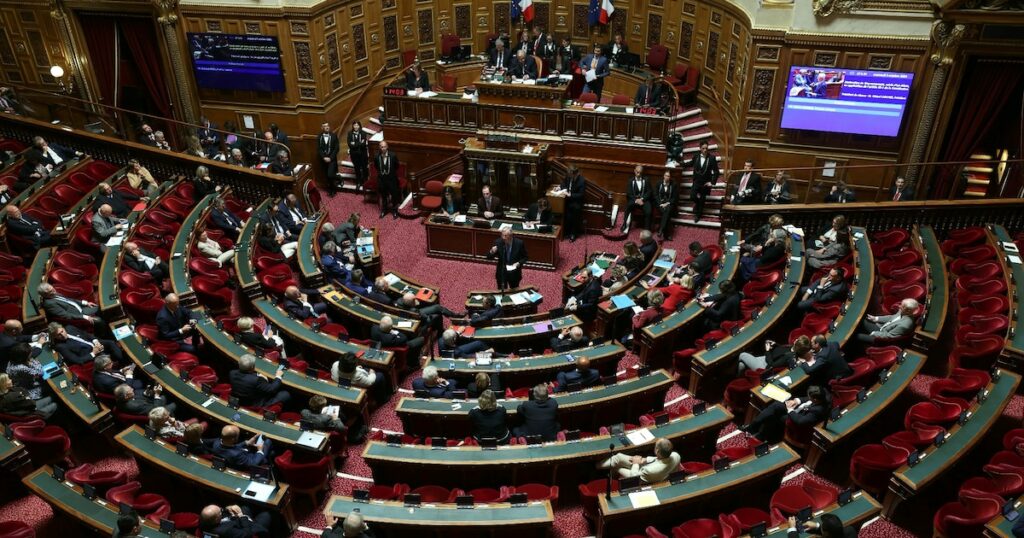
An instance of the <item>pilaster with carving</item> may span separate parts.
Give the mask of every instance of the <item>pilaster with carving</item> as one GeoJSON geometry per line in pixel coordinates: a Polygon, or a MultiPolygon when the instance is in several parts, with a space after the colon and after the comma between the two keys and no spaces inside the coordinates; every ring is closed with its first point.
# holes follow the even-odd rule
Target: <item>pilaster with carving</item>
{"type": "Polygon", "coordinates": [[[65,12],[62,0],[50,0],[50,14],[57,24],[63,49],[65,53],[70,73],[74,80],[74,84],[77,88],[78,97],[87,101],[96,101],[91,89],[85,82],[77,48],[72,37],[72,30],[70,20],[65,12]]]}
{"type": "Polygon", "coordinates": [[[813,5],[814,15],[821,17],[829,17],[835,14],[844,14],[852,12],[862,8],[864,3],[863,0],[814,0],[813,5]]]}
{"type": "Polygon", "coordinates": [[[176,29],[178,0],[152,0],[153,4],[157,10],[157,20],[163,30],[167,46],[176,87],[182,110],[182,118],[185,122],[194,124],[198,123],[195,114],[196,107],[193,102],[191,91],[186,81],[188,80],[181,57],[181,50],[176,29]]]}
{"type": "MultiPolygon", "coordinates": [[[[935,69],[918,124],[908,162],[913,163],[918,163],[922,161],[931,136],[939,106],[950,70],[959,44],[967,30],[967,26],[963,24],[955,24],[945,21],[936,21],[932,26],[931,37],[936,49],[930,59],[934,65],[935,69]]],[[[910,164],[905,177],[912,186],[918,181],[921,170],[919,164],[910,164]]]]}

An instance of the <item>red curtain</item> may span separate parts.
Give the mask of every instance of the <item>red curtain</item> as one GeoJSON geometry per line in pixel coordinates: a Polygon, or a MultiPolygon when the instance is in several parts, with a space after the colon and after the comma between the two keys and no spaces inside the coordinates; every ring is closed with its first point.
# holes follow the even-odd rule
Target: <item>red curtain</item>
{"type": "Polygon", "coordinates": [[[141,18],[121,17],[117,22],[121,30],[121,37],[125,40],[125,44],[132,56],[141,78],[157,110],[153,111],[156,115],[167,118],[173,118],[173,111],[167,84],[167,80],[162,69],[162,55],[158,45],[157,30],[150,19],[141,18]]]}
{"type": "MultiPolygon", "coordinates": [[[[949,132],[946,150],[942,160],[949,161],[964,161],[969,159],[972,153],[978,149],[977,145],[986,137],[998,116],[1004,113],[1003,107],[1021,82],[1024,72],[1019,67],[1002,63],[976,61],[966,76],[966,89],[961,91],[958,110],[949,132]]],[[[937,176],[931,190],[931,198],[947,199],[959,181],[956,169],[947,169],[937,176]]]]}
{"type": "Polygon", "coordinates": [[[117,83],[118,77],[118,53],[116,19],[112,16],[79,14],[80,26],[89,51],[89,60],[99,86],[100,97],[104,105],[117,106],[120,88],[117,83]]]}

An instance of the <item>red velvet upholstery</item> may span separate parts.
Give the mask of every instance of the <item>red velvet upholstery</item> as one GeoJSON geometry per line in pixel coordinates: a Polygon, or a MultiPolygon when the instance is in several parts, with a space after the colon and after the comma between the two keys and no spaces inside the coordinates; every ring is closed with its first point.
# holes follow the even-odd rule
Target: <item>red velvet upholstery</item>
{"type": "Polygon", "coordinates": [[[17,423],[10,426],[14,431],[14,437],[25,446],[35,466],[48,465],[63,462],[70,454],[71,441],[64,429],[58,426],[46,425],[41,419],[28,422],[17,423]]]}

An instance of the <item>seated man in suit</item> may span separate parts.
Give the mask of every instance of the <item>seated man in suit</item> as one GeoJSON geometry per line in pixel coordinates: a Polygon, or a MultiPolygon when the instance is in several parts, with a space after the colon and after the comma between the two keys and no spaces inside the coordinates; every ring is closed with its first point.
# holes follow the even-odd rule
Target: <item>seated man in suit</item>
{"type": "Polygon", "coordinates": [[[69,298],[58,294],[54,287],[48,283],[38,285],[37,293],[42,300],[42,308],[49,319],[66,321],[83,320],[91,322],[95,332],[109,332],[102,319],[98,317],[98,307],[94,302],[69,298]]]}
{"type": "Polygon", "coordinates": [[[542,197],[530,205],[524,218],[525,222],[535,224],[533,225],[548,226],[553,224],[553,217],[547,197],[542,197]]]}
{"type": "Polygon", "coordinates": [[[264,228],[272,228],[275,236],[281,236],[284,242],[289,243],[297,241],[297,233],[293,232],[290,226],[291,220],[290,216],[282,215],[279,205],[270,204],[265,212],[261,212],[257,217],[260,221],[264,228]]]}
{"type": "Polygon", "coordinates": [[[769,443],[776,443],[782,440],[787,419],[799,427],[811,427],[825,419],[831,407],[831,397],[825,388],[815,385],[808,388],[806,397],[792,398],[784,402],[773,402],[758,414],[751,423],[741,426],[740,430],[751,434],[759,440],[769,443]]]}
{"type": "Polygon", "coordinates": [[[375,278],[372,288],[368,291],[367,296],[370,299],[384,305],[388,305],[392,303],[392,299],[389,293],[390,286],[386,278],[382,276],[375,278]]]}
{"type": "Polygon", "coordinates": [[[816,303],[825,303],[843,300],[848,292],[845,280],[845,273],[843,269],[833,266],[829,271],[827,275],[816,281],[812,285],[801,288],[801,298],[797,306],[798,310],[805,313],[810,312],[816,303]]]}
{"type": "Polygon", "coordinates": [[[673,472],[678,469],[681,459],[680,455],[674,451],[672,442],[664,438],[658,438],[654,445],[654,456],[645,457],[641,456],[632,456],[622,453],[616,454],[597,465],[601,469],[615,469],[618,478],[640,477],[641,481],[649,484],[664,481],[673,472]]]}
{"type": "Polygon", "coordinates": [[[438,342],[438,350],[441,357],[449,357],[460,358],[475,357],[478,352],[488,351],[488,346],[484,342],[469,338],[460,338],[459,334],[453,329],[448,329],[443,332],[441,337],[438,342]]]}
{"type": "Polygon", "coordinates": [[[635,94],[634,104],[639,107],[645,107],[654,106],[659,102],[661,91],[660,85],[656,84],[653,76],[648,76],[643,83],[639,85],[635,94]]]}
{"type": "Polygon", "coordinates": [[[229,378],[232,389],[231,395],[238,398],[240,405],[251,407],[268,407],[277,404],[283,404],[290,400],[290,394],[281,388],[282,383],[281,378],[283,370],[279,367],[272,382],[255,370],[256,357],[246,353],[239,358],[238,369],[229,371],[229,378]]]}
{"type": "Polygon", "coordinates": [[[240,218],[228,209],[223,198],[218,197],[214,199],[213,208],[210,213],[210,222],[214,228],[224,231],[226,236],[236,242],[246,221],[240,218]]]}
{"type": "Polygon", "coordinates": [[[510,70],[511,74],[515,78],[526,80],[532,80],[537,78],[538,72],[538,67],[534,57],[527,55],[526,51],[519,49],[516,54],[511,63],[510,70]]]}
{"type": "Polygon", "coordinates": [[[119,369],[115,369],[114,363],[111,357],[107,355],[98,355],[93,362],[93,375],[92,386],[95,391],[106,394],[113,394],[118,385],[126,384],[136,391],[142,391],[145,387],[145,383],[141,380],[135,378],[133,373],[135,368],[134,364],[129,365],[119,369]]]}
{"type": "Polygon", "coordinates": [[[222,508],[216,505],[208,505],[202,511],[200,517],[200,528],[203,532],[222,538],[271,538],[272,517],[270,513],[265,511],[254,514],[250,508],[231,505],[222,508]]]}
{"type": "Polygon", "coordinates": [[[502,218],[504,213],[500,197],[492,195],[490,187],[486,185],[481,188],[481,196],[478,201],[477,208],[479,215],[484,218],[489,219],[502,218]]]}
{"type": "Polygon", "coordinates": [[[483,310],[474,314],[470,318],[470,325],[474,327],[480,327],[485,326],[491,322],[495,318],[501,317],[502,313],[502,306],[498,304],[496,298],[492,295],[485,295],[482,300],[482,304],[483,310]]]}
{"type": "Polygon", "coordinates": [[[298,236],[304,226],[307,217],[299,205],[295,194],[289,194],[279,203],[277,215],[279,220],[293,235],[298,236]]]}
{"type": "Polygon", "coordinates": [[[241,343],[255,349],[265,351],[280,351],[284,356],[284,340],[272,330],[270,324],[266,324],[264,330],[260,332],[256,331],[253,319],[251,317],[243,316],[238,318],[236,325],[239,331],[238,336],[241,343]]]}
{"type": "Polygon", "coordinates": [[[327,241],[321,248],[321,256],[320,261],[324,271],[325,276],[333,281],[340,282],[346,281],[349,277],[349,272],[345,265],[344,260],[339,256],[337,244],[333,241],[327,241]]]}
{"type": "Polygon", "coordinates": [[[912,201],[914,198],[914,190],[906,185],[906,180],[902,177],[897,177],[889,192],[890,200],[895,201],[912,201]]]}
{"type": "Polygon", "coordinates": [[[126,414],[146,416],[155,407],[164,407],[173,415],[177,407],[175,403],[170,403],[162,396],[162,386],[157,384],[143,391],[136,392],[132,385],[125,383],[114,388],[114,395],[117,409],[126,414]]]}
{"type": "Polygon", "coordinates": [[[56,322],[50,322],[47,327],[49,341],[51,346],[65,362],[78,365],[82,365],[92,361],[101,354],[107,354],[119,363],[123,363],[124,358],[122,351],[115,340],[101,340],[73,325],[64,326],[56,322]]]}
{"type": "Polygon", "coordinates": [[[279,254],[287,259],[293,258],[298,250],[298,244],[294,237],[289,240],[288,232],[281,233],[277,229],[283,229],[278,222],[276,229],[273,225],[261,224],[257,239],[257,243],[260,249],[271,254],[279,254]]]}
{"type": "Polygon", "coordinates": [[[550,338],[550,346],[555,352],[564,353],[590,345],[590,340],[586,336],[582,328],[578,326],[575,327],[562,329],[558,336],[550,338]]]}
{"type": "Polygon", "coordinates": [[[234,249],[223,250],[220,243],[210,238],[205,229],[200,234],[196,242],[196,247],[202,256],[208,259],[215,261],[220,268],[234,259],[235,253],[234,249]]]}
{"type": "Polygon", "coordinates": [[[327,305],[322,302],[313,302],[308,293],[305,293],[296,286],[288,286],[285,291],[282,306],[290,315],[299,320],[305,320],[311,318],[315,318],[326,314],[327,310],[327,305]]]}
{"type": "Polygon", "coordinates": [[[272,440],[263,440],[261,435],[253,435],[249,440],[239,444],[240,432],[238,426],[228,425],[222,428],[220,438],[213,441],[210,452],[215,456],[224,458],[227,467],[244,472],[254,467],[269,465],[271,461],[272,447],[272,440]]]}
{"type": "Polygon", "coordinates": [[[584,268],[583,272],[585,279],[582,284],[578,293],[567,300],[565,307],[566,313],[574,313],[582,320],[586,322],[593,321],[596,316],[599,301],[603,291],[600,280],[593,275],[589,268],[584,268]]]}
{"type": "Polygon", "coordinates": [[[739,320],[741,316],[740,309],[741,295],[732,280],[727,280],[718,285],[720,293],[712,296],[706,295],[698,300],[699,304],[705,308],[703,315],[705,331],[718,329],[723,321],[734,321],[739,320]]]}
{"type": "Polygon", "coordinates": [[[348,273],[348,278],[342,282],[343,285],[352,291],[363,296],[368,296],[370,289],[372,285],[366,277],[365,277],[362,269],[356,268],[348,273]]]}
{"type": "Polygon", "coordinates": [[[195,354],[201,345],[200,337],[195,327],[195,317],[191,310],[181,307],[176,294],[170,293],[165,298],[165,304],[156,315],[156,323],[158,330],[158,335],[161,340],[179,343],[179,351],[195,354]]]}
{"type": "Polygon", "coordinates": [[[868,315],[862,322],[862,328],[866,333],[857,333],[857,339],[869,345],[875,343],[876,339],[895,339],[904,337],[913,332],[916,324],[915,314],[919,308],[919,304],[916,300],[909,298],[901,301],[898,311],[895,315],[881,316],[868,315]]]}
{"type": "Polygon", "coordinates": [[[271,173],[287,176],[291,176],[295,173],[294,166],[290,161],[290,155],[288,151],[284,150],[281,150],[276,153],[276,157],[271,163],[268,170],[271,173]]]}
{"type": "Polygon", "coordinates": [[[33,138],[33,148],[41,154],[43,163],[48,169],[52,169],[66,163],[68,160],[82,155],[82,153],[62,146],[58,144],[50,144],[42,136],[37,136],[33,138]]]}
{"type": "Polygon", "coordinates": [[[488,65],[498,70],[509,68],[511,63],[511,51],[506,49],[504,40],[500,38],[494,42],[494,50],[491,51],[488,65]]]}
{"type": "Polygon", "coordinates": [[[567,391],[570,384],[578,383],[581,388],[586,388],[597,384],[600,379],[600,373],[595,369],[590,368],[590,359],[587,357],[576,357],[575,369],[568,372],[559,372],[556,377],[557,383],[557,392],[567,391]]]}
{"type": "Polygon", "coordinates": [[[370,337],[371,341],[375,344],[379,344],[382,348],[396,348],[404,346],[408,348],[406,359],[409,366],[414,369],[420,367],[420,358],[424,339],[421,335],[410,339],[408,336],[394,328],[394,322],[392,316],[383,316],[377,325],[371,326],[370,337]]]}
{"type": "Polygon", "coordinates": [[[639,240],[640,240],[639,249],[644,256],[645,265],[650,262],[653,257],[657,254],[659,248],[658,244],[650,230],[641,230],[639,240]]]}
{"type": "Polygon", "coordinates": [[[848,376],[852,371],[841,352],[837,342],[829,342],[824,335],[818,334],[811,339],[811,347],[812,355],[808,359],[804,357],[798,359],[797,363],[809,376],[810,384],[828,387],[830,381],[848,376]]]}
{"type": "Polygon", "coordinates": [[[140,200],[148,201],[148,198],[141,198],[133,194],[113,190],[110,184],[102,182],[97,186],[98,190],[97,195],[93,202],[93,209],[98,211],[103,205],[109,205],[112,209],[113,214],[119,218],[125,218],[131,213],[132,209],[135,204],[128,204],[129,201],[136,202],[140,200]]]}
{"type": "Polygon", "coordinates": [[[760,203],[763,199],[763,195],[761,191],[761,174],[757,172],[753,172],[754,164],[753,160],[748,159],[744,163],[743,169],[740,173],[739,179],[736,185],[736,190],[732,197],[732,203],[736,205],[760,203]]]}
{"type": "Polygon", "coordinates": [[[688,265],[693,269],[695,281],[694,288],[701,288],[707,275],[710,273],[713,268],[712,254],[707,250],[698,241],[694,241],[689,244],[688,248],[691,258],[688,265]]]}
{"type": "Polygon", "coordinates": [[[428,74],[422,68],[417,58],[405,73],[405,86],[408,91],[430,91],[431,87],[428,74]]]}
{"type": "Polygon", "coordinates": [[[406,292],[392,304],[397,308],[410,312],[412,318],[419,318],[426,327],[434,328],[439,333],[443,326],[443,318],[465,318],[466,312],[454,312],[439,304],[425,306],[421,306],[420,302],[412,292],[406,292]]]}
{"type": "Polygon", "coordinates": [[[856,202],[856,193],[852,189],[851,190],[843,180],[838,180],[836,184],[832,186],[829,193],[825,196],[824,201],[826,203],[849,203],[856,202]]]}
{"type": "Polygon", "coordinates": [[[315,430],[322,431],[334,431],[340,433],[345,433],[348,429],[345,423],[346,418],[340,410],[336,413],[325,413],[324,411],[328,403],[325,397],[321,395],[315,395],[310,398],[307,407],[301,410],[300,415],[303,420],[309,422],[315,430]]]}
{"type": "Polygon", "coordinates": [[[99,244],[100,250],[105,252],[107,248],[107,243],[110,239],[123,232],[127,229],[128,225],[121,222],[118,218],[114,216],[110,205],[105,204],[100,206],[92,220],[92,237],[95,242],[99,244]]]}
{"type": "Polygon", "coordinates": [[[37,250],[44,247],[53,245],[53,242],[49,230],[33,217],[22,213],[18,207],[14,205],[7,205],[5,209],[6,214],[7,232],[24,239],[32,244],[33,249],[37,250]]]}
{"type": "Polygon", "coordinates": [[[554,441],[561,428],[557,418],[558,410],[558,402],[549,396],[549,387],[545,384],[538,384],[532,390],[533,399],[522,403],[517,408],[517,414],[522,424],[513,429],[513,434],[519,437],[535,435],[540,435],[543,441],[554,441]]]}
{"type": "Polygon", "coordinates": [[[137,272],[151,275],[158,284],[164,279],[169,277],[169,267],[166,261],[162,260],[159,256],[147,250],[140,248],[137,243],[128,241],[124,245],[124,262],[128,267],[137,272]]]}
{"type": "Polygon", "coordinates": [[[423,370],[421,378],[413,380],[411,388],[415,391],[425,391],[433,398],[451,398],[453,390],[457,390],[457,384],[455,380],[447,380],[439,376],[437,368],[433,366],[426,366],[423,370]]]}
{"type": "Polygon", "coordinates": [[[18,344],[27,344],[31,346],[32,350],[31,354],[33,357],[39,354],[43,344],[47,342],[47,337],[46,333],[40,333],[35,335],[23,334],[23,324],[18,320],[14,319],[5,320],[3,329],[0,333],[0,372],[6,371],[9,354],[14,346],[18,344]]]}

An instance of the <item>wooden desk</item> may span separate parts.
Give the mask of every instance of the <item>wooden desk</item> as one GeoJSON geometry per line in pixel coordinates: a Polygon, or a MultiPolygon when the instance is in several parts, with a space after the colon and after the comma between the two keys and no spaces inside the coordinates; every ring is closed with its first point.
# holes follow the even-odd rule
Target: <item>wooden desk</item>
{"type": "Polygon", "coordinates": [[[559,334],[562,329],[570,328],[584,325],[576,316],[570,314],[558,318],[535,321],[527,319],[521,322],[506,318],[500,320],[511,324],[494,324],[476,329],[473,338],[482,341],[498,351],[513,351],[542,344],[542,349],[547,347],[551,338],[559,334]]]}
{"type": "Polygon", "coordinates": [[[634,508],[629,497],[616,492],[608,500],[602,495],[598,496],[599,515],[596,524],[598,538],[623,536],[631,532],[642,532],[646,526],[661,523],[678,522],[680,513],[685,513],[688,517],[714,517],[719,513],[754,504],[751,498],[768,500],[770,493],[778,488],[787,469],[800,459],[799,455],[786,444],[782,443],[771,448],[768,454],[760,458],[752,456],[733,462],[729,468],[720,472],[709,470],[687,478],[685,482],[674,484],[663,482],[655,485],[650,489],[658,496],[659,504],[644,508],[634,508]]]}
{"type": "Polygon", "coordinates": [[[473,290],[468,292],[465,304],[466,311],[471,315],[484,310],[483,303],[484,298],[491,295],[496,299],[496,304],[502,307],[501,315],[498,319],[506,317],[524,316],[536,314],[539,306],[543,301],[543,297],[539,293],[539,289],[532,285],[527,285],[509,290],[473,290]],[[520,293],[525,293],[536,299],[522,304],[516,304],[510,297],[520,293]]]}
{"type": "Polygon", "coordinates": [[[1024,265],[1020,262],[1010,262],[1009,255],[1021,259],[1022,253],[1017,251],[1010,251],[1006,250],[1006,244],[1013,243],[1012,237],[1002,225],[993,225],[990,229],[990,233],[996,242],[999,262],[1004,267],[1004,274],[1009,275],[1009,296],[1011,300],[1010,325],[1007,339],[999,360],[1012,370],[1019,373],[1024,373],[1024,327],[1020,317],[1024,314],[1024,300],[1021,296],[1024,283],[1024,265]]]}
{"type": "MultiPolygon", "coordinates": [[[[523,445],[500,446],[495,450],[485,450],[478,447],[463,447],[435,450],[423,445],[405,445],[393,446],[381,441],[368,441],[364,449],[363,457],[372,470],[376,483],[408,483],[413,487],[426,484],[434,484],[465,489],[476,487],[492,487],[496,484],[519,485],[532,482],[573,487],[580,483],[579,469],[619,452],[648,455],[652,452],[653,440],[643,444],[627,446],[617,436],[600,435],[575,442],[553,442],[534,447],[523,445]],[[615,448],[609,452],[609,445],[615,448]]],[[[688,458],[698,460],[710,458],[718,433],[734,416],[719,405],[713,405],[702,416],[686,415],[662,425],[648,428],[655,438],[663,437],[672,441],[679,452],[686,453],[688,458]]]]}
{"type": "Polygon", "coordinates": [[[676,259],[676,252],[671,249],[660,249],[644,269],[631,279],[622,287],[604,296],[598,306],[597,315],[594,328],[594,333],[600,336],[613,336],[620,335],[632,328],[630,322],[633,312],[631,308],[621,309],[615,306],[613,299],[617,296],[627,296],[636,303],[645,301],[644,296],[649,291],[657,288],[668,275],[674,266],[676,259]],[[667,261],[669,267],[664,266],[667,261]]]}
{"type": "Polygon", "coordinates": [[[205,220],[218,194],[209,194],[198,202],[184,219],[174,239],[170,252],[169,269],[172,288],[181,303],[186,306],[194,306],[199,303],[191,286],[191,278],[188,267],[193,241],[196,236],[196,230],[205,220]]]}
{"type": "Polygon", "coordinates": [[[941,246],[932,227],[915,225],[911,238],[915,249],[922,254],[926,276],[927,291],[924,318],[915,330],[913,346],[926,354],[928,349],[938,341],[943,330],[949,307],[950,298],[950,281],[945,258],[941,250],[941,246]]]}
{"type": "Polygon", "coordinates": [[[440,286],[424,284],[395,272],[387,272],[384,276],[389,279],[389,290],[397,296],[400,296],[407,292],[415,294],[419,293],[423,289],[428,289],[433,292],[431,298],[428,300],[417,299],[421,306],[429,306],[439,303],[440,286]]]}
{"type": "Polygon", "coordinates": [[[470,60],[463,61],[443,63],[439,61],[435,62],[435,81],[439,84],[444,76],[453,76],[456,80],[456,88],[462,88],[475,84],[480,78],[482,71],[487,65],[488,61],[478,56],[473,56],[470,60]]]}
{"type": "Polygon", "coordinates": [[[0,435],[0,469],[13,474],[22,474],[28,467],[31,463],[27,450],[21,442],[14,439],[7,439],[5,435],[0,435]]]}
{"type": "MultiPolygon", "coordinates": [[[[99,400],[92,401],[81,386],[74,386],[71,373],[65,365],[60,371],[47,379],[47,383],[54,396],[68,409],[91,429],[98,433],[103,433],[113,425],[113,417],[111,411],[99,400]]],[[[44,365],[55,361],[56,355],[47,344],[36,358],[44,365]]]]}
{"type": "Polygon", "coordinates": [[[497,82],[481,79],[474,83],[477,93],[479,103],[485,105],[502,105],[551,109],[562,109],[568,86],[564,84],[549,86],[545,84],[533,84],[497,82]]]}
{"type": "MultiPolygon", "coordinates": [[[[597,431],[599,427],[620,422],[627,423],[636,421],[639,416],[662,408],[665,395],[673,382],[672,378],[665,370],[659,370],[647,376],[628,379],[606,387],[601,385],[575,392],[558,392],[551,395],[558,403],[558,419],[562,429],[578,429],[582,431],[597,431]]],[[[426,399],[403,397],[396,407],[396,411],[403,424],[403,432],[423,436],[442,435],[449,438],[463,438],[472,435],[472,426],[469,420],[469,411],[477,406],[477,400],[459,401],[444,399],[426,399]],[[453,405],[459,405],[460,409],[453,409],[453,405]]],[[[504,407],[514,423],[518,406],[526,400],[501,398],[497,404],[504,407]]]]}
{"type": "Polygon", "coordinates": [[[463,147],[463,154],[468,162],[466,180],[467,193],[478,193],[486,183],[501,196],[505,209],[516,209],[523,212],[543,194],[548,175],[546,165],[549,147],[557,144],[561,141],[556,137],[523,136],[517,132],[498,132],[480,131],[474,136],[466,138],[463,147]],[[518,142],[512,147],[502,147],[493,142],[486,141],[488,136],[504,135],[517,138],[518,142]],[[487,179],[477,176],[477,163],[482,163],[487,166],[488,172],[487,179]]]}
{"type": "MultiPolygon", "coordinates": [[[[488,365],[478,365],[474,359],[451,359],[431,358],[427,364],[435,366],[442,372],[450,372],[446,375],[465,378],[467,382],[480,372],[489,374],[499,373],[504,384],[508,386],[528,386],[538,383],[551,381],[555,379],[557,372],[574,368],[574,362],[567,353],[553,353],[544,355],[501,359],[496,358],[488,365]]],[[[610,343],[598,346],[592,346],[576,350],[570,354],[574,357],[588,357],[591,362],[591,368],[595,368],[604,375],[611,375],[615,370],[617,363],[625,355],[625,349],[620,343],[610,343]]]]}
{"type": "Polygon", "coordinates": [[[235,246],[235,276],[239,283],[239,289],[246,297],[253,298],[261,296],[263,292],[255,271],[254,262],[254,253],[256,246],[256,235],[260,222],[258,216],[266,211],[273,199],[267,198],[254,209],[249,218],[243,226],[235,246]]]}
{"type": "Polygon", "coordinates": [[[922,450],[920,461],[914,466],[903,465],[893,473],[884,499],[882,512],[884,517],[891,518],[900,503],[915,496],[930,485],[938,478],[945,475],[962,459],[967,459],[971,451],[993,427],[1005,408],[1009,403],[1021,379],[1019,375],[1000,369],[1000,378],[982,389],[989,394],[983,403],[979,403],[975,400],[969,409],[970,419],[963,425],[957,424],[948,429],[948,438],[941,447],[930,446],[922,450]]]}
{"type": "MultiPolygon", "coordinates": [[[[837,516],[845,526],[857,527],[874,517],[880,512],[881,506],[876,500],[865,492],[859,491],[853,493],[851,502],[843,506],[834,503],[815,514],[814,520],[820,524],[822,515],[827,513],[837,516]]],[[[768,530],[767,538],[788,538],[788,524],[784,524],[778,527],[768,530]]],[[[800,533],[801,537],[813,535],[806,533],[800,533]]]]}
{"type": "Polygon", "coordinates": [[[46,321],[45,314],[41,309],[42,301],[38,294],[38,287],[45,281],[52,260],[58,247],[46,247],[37,251],[25,276],[21,301],[22,305],[22,312],[21,319],[26,333],[32,333],[45,330],[46,321]]]}
{"type": "Polygon", "coordinates": [[[462,531],[472,533],[468,535],[502,538],[542,538],[550,536],[553,523],[553,512],[550,501],[531,502],[524,506],[513,506],[507,503],[489,503],[469,509],[458,509],[456,505],[447,503],[427,504],[415,509],[406,508],[401,501],[372,501],[368,503],[357,502],[347,496],[332,495],[328,500],[324,512],[328,522],[347,517],[350,512],[357,510],[376,529],[382,529],[390,536],[444,537],[463,536],[462,531]]]}
{"type": "MultiPolygon", "coordinates": [[[[1020,521],[1019,517],[1013,521],[1008,520],[1001,513],[986,524],[983,535],[987,538],[1015,538],[1013,531],[1013,527],[1020,521]]],[[[1019,510],[1022,502],[1022,496],[1017,496],[1014,500],[1015,507],[1019,510]]]]}
{"type": "Polygon", "coordinates": [[[396,329],[412,337],[420,331],[421,319],[410,317],[411,312],[387,305],[383,308],[378,307],[377,303],[347,290],[347,288],[336,289],[332,286],[325,286],[319,290],[324,301],[334,311],[358,324],[357,326],[348,325],[354,334],[362,334],[368,338],[371,326],[379,325],[380,320],[386,316],[390,316],[394,321],[396,329]]]}
{"type": "Polygon", "coordinates": [[[488,228],[478,228],[469,223],[463,224],[439,221],[436,214],[424,219],[427,239],[427,255],[431,257],[474,261],[491,264],[497,263],[492,259],[488,259],[487,255],[500,235],[499,226],[506,222],[511,224],[515,237],[523,241],[529,258],[524,265],[529,268],[548,270],[554,270],[559,262],[559,244],[561,233],[561,226],[553,226],[552,233],[541,233],[536,230],[524,230],[522,222],[512,222],[493,220],[488,228]]]}

